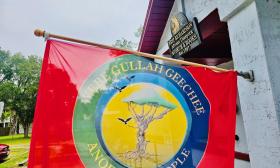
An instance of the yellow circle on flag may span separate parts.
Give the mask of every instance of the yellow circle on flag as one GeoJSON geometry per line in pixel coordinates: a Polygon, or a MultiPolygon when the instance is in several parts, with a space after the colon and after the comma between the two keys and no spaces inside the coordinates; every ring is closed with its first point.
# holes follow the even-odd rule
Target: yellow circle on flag
{"type": "Polygon", "coordinates": [[[168,161],[178,152],[184,141],[187,131],[187,120],[185,112],[177,98],[166,89],[157,85],[148,83],[135,83],[128,86],[113,96],[104,109],[101,121],[101,131],[103,142],[111,156],[120,163],[129,167],[141,167],[145,168],[156,167],[162,165],[168,161]],[[168,108],[161,104],[155,105],[155,103],[144,103],[123,101],[132,94],[148,88],[159,95],[160,99],[164,100],[168,103],[173,104],[175,108],[168,108]]]}

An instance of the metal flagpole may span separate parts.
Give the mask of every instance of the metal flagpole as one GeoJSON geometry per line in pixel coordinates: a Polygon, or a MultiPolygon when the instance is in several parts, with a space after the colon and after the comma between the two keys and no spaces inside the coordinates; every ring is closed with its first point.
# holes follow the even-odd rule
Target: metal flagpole
{"type": "MultiPolygon", "coordinates": [[[[184,65],[207,68],[215,71],[222,72],[234,71],[236,70],[229,70],[221,68],[219,68],[215,66],[210,66],[202,64],[200,64],[192,62],[179,60],[175,59],[147,53],[125,49],[118,48],[107,45],[82,40],[64,36],[55,34],[49,33],[45,31],[40,29],[36,29],[34,32],[35,36],[42,37],[46,38],[44,39],[51,38],[60,39],[62,40],[74,42],[79,43],[96,46],[109,49],[114,49],[123,51],[128,52],[135,55],[149,58],[158,59],[170,62],[177,64],[184,65]]],[[[250,80],[248,81],[252,81],[254,80],[252,72],[241,72],[235,71],[237,72],[238,76],[240,76],[244,78],[250,80]]]]}

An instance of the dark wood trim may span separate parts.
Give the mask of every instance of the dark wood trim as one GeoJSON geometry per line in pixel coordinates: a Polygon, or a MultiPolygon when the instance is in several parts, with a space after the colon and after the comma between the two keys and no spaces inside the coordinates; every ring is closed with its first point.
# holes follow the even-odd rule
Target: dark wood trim
{"type": "Polygon", "coordinates": [[[235,151],[235,159],[237,159],[250,162],[250,159],[249,154],[235,151]]]}

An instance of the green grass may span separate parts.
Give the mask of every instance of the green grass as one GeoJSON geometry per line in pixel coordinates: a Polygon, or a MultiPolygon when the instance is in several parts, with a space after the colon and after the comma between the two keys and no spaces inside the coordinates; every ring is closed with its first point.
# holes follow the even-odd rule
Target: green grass
{"type": "Polygon", "coordinates": [[[3,168],[17,168],[19,163],[23,161],[28,158],[29,147],[30,143],[30,138],[24,138],[24,136],[22,135],[15,135],[11,136],[0,136],[0,143],[2,144],[6,144],[10,146],[10,154],[9,156],[4,162],[0,163],[0,167],[3,168]]]}
{"type": "Polygon", "coordinates": [[[30,142],[30,138],[24,138],[23,134],[18,134],[18,135],[2,136],[0,136],[0,143],[5,144],[12,145],[25,144],[29,144],[30,142]]]}

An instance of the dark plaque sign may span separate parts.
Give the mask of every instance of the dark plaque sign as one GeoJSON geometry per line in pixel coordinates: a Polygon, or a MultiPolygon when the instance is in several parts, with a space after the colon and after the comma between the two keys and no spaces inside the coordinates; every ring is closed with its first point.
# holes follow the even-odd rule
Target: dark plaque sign
{"type": "Polygon", "coordinates": [[[170,23],[171,28],[172,38],[168,41],[168,45],[171,52],[172,57],[174,58],[178,58],[183,55],[197,46],[201,44],[201,39],[200,34],[197,28],[197,23],[195,19],[193,21],[189,21],[185,15],[181,12],[171,18],[171,25],[170,23]]]}

